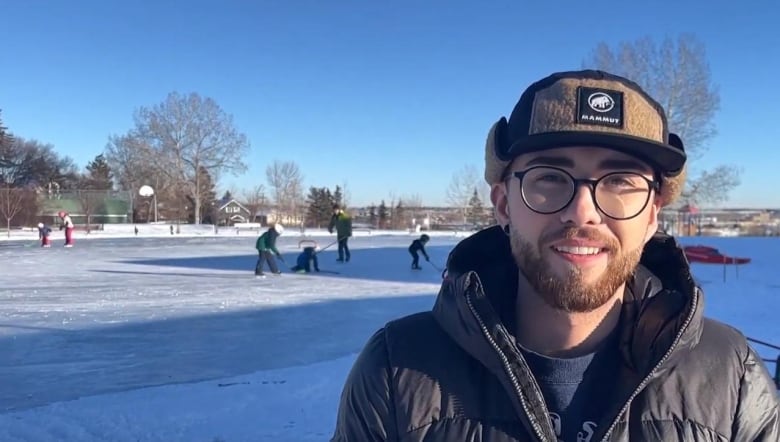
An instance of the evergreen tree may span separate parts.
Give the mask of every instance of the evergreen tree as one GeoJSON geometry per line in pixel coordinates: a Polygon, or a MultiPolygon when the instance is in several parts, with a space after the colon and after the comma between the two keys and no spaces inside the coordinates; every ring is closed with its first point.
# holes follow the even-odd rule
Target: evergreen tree
{"type": "Polygon", "coordinates": [[[343,201],[343,193],[341,187],[337,184],[333,193],[333,204],[331,205],[339,205],[341,208],[343,201]]]}
{"type": "Polygon", "coordinates": [[[2,118],[0,115],[0,141],[4,140],[7,135],[7,128],[3,126],[2,122],[2,118]]]}
{"type": "Polygon", "coordinates": [[[378,211],[378,217],[379,221],[378,228],[383,229],[387,228],[389,214],[388,209],[386,205],[384,200],[382,200],[379,206],[378,211]]]}
{"type": "Polygon", "coordinates": [[[377,209],[376,205],[372,204],[369,208],[369,221],[370,225],[374,228],[377,228],[377,219],[378,221],[377,214],[377,209]]]}
{"type": "Polygon", "coordinates": [[[315,187],[310,187],[306,200],[308,205],[306,219],[308,227],[315,227],[319,228],[327,226],[332,212],[332,197],[329,189],[323,187],[319,188],[315,187]]]}
{"type": "MultiPolygon", "coordinates": [[[[7,128],[3,126],[2,122],[2,118],[0,116],[0,168],[5,167],[13,167],[13,162],[9,159],[5,151],[11,149],[13,142],[12,136],[8,133],[7,128]]],[[[1,182],[0,184],[5,184],[7,183],[1,182]]]]}
{"type": "Polygon", "coordinates": [[[111,190],[113,187],[112,175],[111,170],[103,154],[100,154],[87,164],[86,169],[86,173],[82,181],[81,186],[83,188],[97,190],[111,190]]]}
{"type": "Polygon", "coordinates": [[[326,207],[328,216],[327,215],[328,223],[332,215],[333,207],[335,200],[334,196],[329,188],[323,187],[324,192],[323,197],[323,207],[326,207]]]}
{"type": "Polygon", "coordinates": [[[320,189],[312,186],[309,188],[309,192],[306,198],[307,206],[308,204],[306,215],[306,227],[319,227],[319,223],[318,220],[319,216],[318,207],[318,202],[320,198],[320,189]]]}
{"type": "Polygon", "coordinates": [[[479,196],[477,188],[475,187],[472,195],[468,202],[467,213],[466,217],[469,224],[479,225],[484,219],[484,208],[481,200],[479,196]]]}

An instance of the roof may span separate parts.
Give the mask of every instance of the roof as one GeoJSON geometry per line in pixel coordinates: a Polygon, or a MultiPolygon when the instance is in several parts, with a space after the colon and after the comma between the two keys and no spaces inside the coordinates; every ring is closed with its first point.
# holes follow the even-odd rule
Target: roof
{"type": "Polygon", "coordinates": [[[229,205],[234,204],[239,206],[240,208],[248,213],[250,213],[250,212],[245,206],[240,203],[235,199],[230,199],[230,200],[222,204],[219,208],[220,212],[222,210],[229,205]]]}
{"type": "MultiPolygon", "coordinates": [[[[80,201],[76,199],[62,198],[64,199],[42,199],[40,209],[42,214],[56,214],[58,211],[63,210],[73,215],[78,215],[84,212],[80,201]]],[[[130,212],[130,203],[127,201],[116,199],[107,198],[95,204],[92,215],[124,215],[130,212]]]]}

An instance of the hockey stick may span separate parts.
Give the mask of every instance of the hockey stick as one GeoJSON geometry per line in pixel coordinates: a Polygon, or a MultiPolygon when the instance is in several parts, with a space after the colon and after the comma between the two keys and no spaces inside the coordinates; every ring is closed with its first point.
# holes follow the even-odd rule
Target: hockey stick
{"type": "Polygon", "coordinates": [[[747,340],[751,342],[765,346],[776,350],[780,350],[780,346],[756,339],[748,337],[747,336],[747,340]]]}
{"type": "Polygon", "coordinates": [[[317,251],[316,253],[319,253],[325,250],[338,243],[339,241],[340,240],[336,240],[323,248],[317,251]]]}

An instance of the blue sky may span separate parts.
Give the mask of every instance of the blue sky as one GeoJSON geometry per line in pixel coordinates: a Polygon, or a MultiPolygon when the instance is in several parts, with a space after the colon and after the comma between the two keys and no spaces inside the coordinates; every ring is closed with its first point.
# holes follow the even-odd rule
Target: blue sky
{"type": "Polygon", "coordinates": [[[247,188],[265,182],[265,167],[275,160],[294,160],[300,165],[307,186],[332,186],[347,182],[354,205],[418,193],[426,204],[442,204],[453,173],[467,164],[483,166],[484,140],[490,125],[502,115],[508,115],[525,87],[552,72],[577,68],[599,41],[613,43],[648,36],[658,39],[683,32],[695,34],[706,46],[713,78],[721,93],[721,108],[716,117],[718,136],[711,141],[707,155],[693,166],[703,168],[728,162],[743,169],[743,184],[733,194],[728,206],[780,207],[780,193],[768,191],[777,185],[777,168],[780,164],[780,87],[776,75],[780,62],[780,6],[774,2],[708,2],[458,1],[185,1],[157,0],[109,2],[103,0],[60,2],[29,0],[3,3],[3,41],[0,66],[0,107],[5,125],[20,136],[49,143],[82,166],[103,151],[109,135],[126,133],[132,126],[133,110],[162,102],[169,92],[195,92],[215,99],[251,141],[248,174],[223,178],[222,187],[247,188]]]}

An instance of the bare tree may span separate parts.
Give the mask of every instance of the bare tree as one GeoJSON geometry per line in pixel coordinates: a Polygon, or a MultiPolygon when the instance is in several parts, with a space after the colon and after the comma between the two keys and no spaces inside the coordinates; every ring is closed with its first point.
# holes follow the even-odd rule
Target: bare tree
{"type": "MultiPolygon", "coordinates": [[[[134,115],[134,128],[122,140],[122,148],[132,150],[128,152],[106,152],[110,162],[130,158],[134,164],[140,161],[145,168],[152,168],[163,175],[179,189],[181,196],[191,198],[194,205],[195,223],[200,224],[201,205],[204,204],[201,184],[202,170],[206,170],[215,184],[222,173],[238,173],[247,170],[243,158],[249,147],[246,135],[237,131],[233,124],[232,116],[224,112],[213,99],[200,97],[196,92],[184,96],[174,92],[169,94],[164,102],[150,108],[142,107],[134,115]]],[[[127,170],[114,167],[117,172],[127,170]]]]}
{"type": "Polygon", "coordinates": [[[349,190],[347,181],[343,181],[341,185],[341,190],[342,194],[341,198],[343,207],[347,208],[350,207],[351,201],[351,193],[349,190]]]}
{"type": "Polygon", "coordinates": [[[75,193],[81,209],[84,214],[86,223],[86,232],[90,234],[92,217],[100,208],[107,196],[107,192],[103,190],[85,189],[77,189],[75,193]]]}
{"type": "Polygon", "coordinates": [[[727,199],[729,192],[739,185],[739,170],[736,166],[724,165],[718,166],[714,172],[699,170],[689,166],[705,154],[708,143],[717,132],[713,119],[720,105],[719,91],[712,81],[704,45],[692,35],[684,34],[675,39],[667,38],[657,45],[649,36],[632,42],[624,42],[614,49],[605,43],[600,43],[584,63],[584,67],[601,69],[629,78],[637,83],[658,101],[665,109],[671,132],[679,134],[685,143],[686,151],[691,162],[688,167],[690,172],[684,195],[688,202],[710,203],[727,199]],[[716,196],[715,191],[724,193],[716,196]]]}
{"type": "Polygon", "coordinates": [[[298,216],[299,207],[303,208],[303,177],[297,164],[293,161],[282,161],[276,160],[266,168],[266,179],[271,190],[274,203],[281,218],[298,216]]]}
{"type": "Polygon", "coordinates": [[[25,193],[24,189],[7,187],[0,188],[0,213],[6,220],[7,235],[10,239],[10,233],[11,221],[24,207],[25,193]]]}
{"type": "Polygon", "coordinates": [[[280,210],[281,204],[287,184],[287,176],[284,169],[286,163],[276,160],[271,165],[266,166],[266,179],[269,186],[273,203],[277,207],[277,211],[280,210]]]}
{"type": "Polygon", "coordinates": [[[165,176],[161,168],[154,166],[156,162],[152,151],[141,138],[130,134],[119,136],[115,135],[110,137],[104,151],[106,160],[112,172],[118,188],[130,191],[133,199],[133,206],[137,212],[147,212],[143,218],[140,213],[136,213],[137,219],[145,219],[148,223],[152,218],[155,209],[151,203],[164,201],[166,196],[171,193],[172,183],[170,179],[165,176]],[[139,189],[146,184],[154,190],[155,198],[141,197],[138,193],[139,189]]]}
{"type": "Polygon", "coordinates": [[[416,194],[411,194],[402,196],[401,199],[407,209],[418,209],[422,208],[423,204],[422,198],[420,194],[414,193],[416,194]]]}
{"type": "Polygon", "coordinates": [[[398,198],[394,190],[388,192],[387,202],[388,220],[390,228],[393,228],[394,224],[395,224],[396,206],[398,198]]]}
{"type": "Polygon", "coordinates": [[[446,194],[446,200],[449,205],[460,210],[464,221],[476,188],[480,200],[484,203],[488,191],[487,187],[476,167],[472,164],[468,164],[454,173],[446,194]]]}
{"type": "Polygon", "coordinates": [[[254,222],[257,213],[262,210],[267,209],[268,205],[268,200],[265,188],[262,184],[260,184],[249,190],[244,192],[243,195],[244,203],[246,207],[250,212],[250,222],[254,222]]]}
{"type": "Polygon", "coordinates": [[[105,148],[105,157],[120,188],[136,191],[143,185],[150,185],[157,191],[164,176],[160,168],[155,166],[156,162],[154,151],[139,137],[131,133],[123,136],[111,136],[105,148]]]}
{"type": "Polygon", "coordinates": [[[305,216],[305,212],[307,207],[304,194],[302,178],[299,177],[291,183],[291,186],[286,197],[289,205],[289,212],[294,220],[290,221],[297,223],[303,230],[303,219],[305,216]]]}
{"type": "Polygon", "coordinates": [[[729,165],[721,165],[710,171],[703,171],[698,179],[688,185],[682,195],[681,200],[696,204],[702,202],[706,202],[714,204],[721,203],[727,200],[729,191],[737,187],[741,183],[740,174],[740,170],[733,166],[729,165]]]}
{"type": "Polygon", "coordinates": [[[423,204],[422,201],[422,197],[418,194],[408,194],[410,195],[405,195],[400,198],[408,218],[414,219],[417,224],[420,220],[421,212],[420,212],[423,204]]]}
{"type": "Polygon", "coordinates": [[[71,189],[78,178],[78,170],[73,160],[66,156],[61,156],[55,152],[53,145],[39,142],[35,140],[29,140],[19,137],[10,138],[10,142],[7,138],[0,146],[0,156],[3,160],[0,169],[0,183],[14,187],[24,187],[29,186],[41,189],[50,183],[54,183],[62,189],[71,189]]]}

